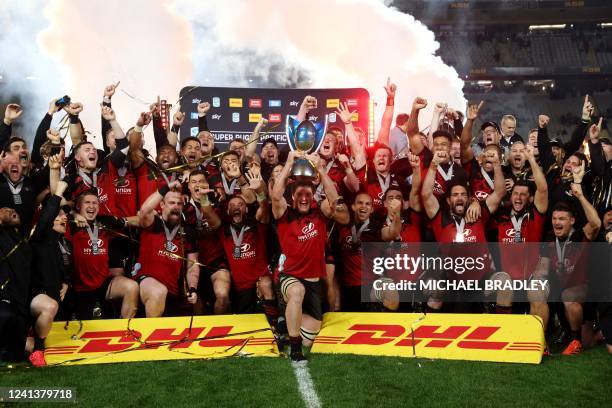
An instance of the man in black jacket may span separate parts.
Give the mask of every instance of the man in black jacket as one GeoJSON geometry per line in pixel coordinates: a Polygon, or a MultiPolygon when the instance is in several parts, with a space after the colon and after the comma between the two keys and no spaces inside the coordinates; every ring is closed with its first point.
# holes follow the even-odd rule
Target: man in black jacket
{"type": "Polygon", "coordinates": [[[20,217],[17,211],[11,208],[3,207],[0,211],[0,352],[0,360],[7,361],[15,361],[23,359],[27,329],[29,288],[30,282],[30,262],[32,253],[24,235],[20,231],[20,217]]]}
{"type": "MultiPolygon", "coordinates": [[[[55,317],[67,291],[72,269],[72,246],[64,237],[68,220],[66,214],[60,207],[63,194],[68,184],[64,181],[58,181],[53,195],[48,200],[42,212],[34,233],[30,241],[33,253],[30,313],[34,320],[34,350],[29,358],[34,366],[46,366],[44,355],[44,341],[50,331],[55,317]]],[[[51,171],[59,172],[59,165],[62,161],[56,155],[50,159],[50,165],[58,164],[57,168],[52,168],[51,171]]]]}

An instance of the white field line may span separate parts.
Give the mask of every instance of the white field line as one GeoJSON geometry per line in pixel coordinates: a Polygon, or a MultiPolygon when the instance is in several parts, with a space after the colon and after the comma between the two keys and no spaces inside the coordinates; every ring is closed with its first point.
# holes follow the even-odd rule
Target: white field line
{"type": "Polygon", "coordinates": [[[300,362],[291,362],[293,369],[297,381],[300,394],[307,408],[321,408],[321,403],[317,394],[307,365],[307,361],[302,361],[300,362]]]}

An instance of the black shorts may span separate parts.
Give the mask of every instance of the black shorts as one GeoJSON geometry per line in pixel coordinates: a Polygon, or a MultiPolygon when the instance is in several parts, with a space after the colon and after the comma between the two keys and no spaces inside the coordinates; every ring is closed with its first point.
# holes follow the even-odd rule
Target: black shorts
{"type": "Polygon", "coordinates": [[[109,246],[109,268],[123,268],[125,272],[125,270],[129,269],[132,254],[131,247],[131,242],[128,238],[120,237],[115,237],[110,239],[109,246]]]}
{"type": "Polygon", "coordinates": [[[238,314],[251,314],[257,312],[258,297],[257,296],[257,288],[251,288],[239,291],[233,291],[231,295],[232,302],[231,300],[232,309],[233,313],[238,314]]]}
{"type": "Polygon", "coordinates": [[[94,319],[93,312],[96,302],[98,302],[102,310],[102,317],[107,318],[113,318],[112,313],[112,309],[106,299],[106,295],[111,283],[113,277],[108,277],[99,288],[91,291],[87,291],[75,292],[76,307],[75,308],[76,318],[79,320],[89,320],[94,319]]]}
{"type": "Polygon", "coordinates": [[[205,276],[209,278],[216,272],[221,269],[229,270],[229,267],[227,261],[224,256],[219,256],[209,263],[204,266],[200,266],[200,283],[205,276]]]}
{"type": "Polygon", "coordinates": [[[55,289],[39,287],[33,287],[31,288],[30,297],[30,302],[37,296],[41,294],[44,294],[50,297],[56,301],[56,302],[60,303],[60,291],[59,289],[55,289]]]}
{"type": "Polygon", "coordinates": [[[366,303],[362,302],[362,286],[341,286],[341,312],[364,312],[368,309],[366,303]]]}
{"type": "Polygon", "coordinates": [[[306,314],[317,320],[322,321],[322,315],[321,288],[320,280],[314,282],[281,273],[279,276],[279,282],[281,293],[286,300],[287,289],[293,284],[300,282],[305,287],[305,292],[302,307],[303,314],[306,314]]]}

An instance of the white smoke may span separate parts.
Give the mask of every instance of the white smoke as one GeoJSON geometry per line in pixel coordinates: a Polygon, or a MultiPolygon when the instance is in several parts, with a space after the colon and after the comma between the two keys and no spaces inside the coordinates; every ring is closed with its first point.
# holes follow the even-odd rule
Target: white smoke
{"type": "MultiPolygon", "coordinates": [[[[426,97],[430,102],[447,101],[452,107],[463,108],[462,82],[454,69],[445,65],[434,53],[439,46],[432,32],[412,17],[388,7],[381,0],[318,0],[300,1],[244,0],[203,1],[189,0],[123,1],[117,0],[77,2],[66,0],[53,0],[49,2],[4,0],[0,6],[0,45],[4,55],[0,73],[11,80],[0,87],[4,99],[8,90],[23,97],[25,108],[35,117],[26,121],[35,127],[46,110],[49,100],[67,93],[76,101],[84,102],[85,110],[81,116],[86,127],[97,137],[94,142],[100,146],[99,107],[104,86],[120,80],[121,84],[112,102],[124,130],[133,125],[139,112],[148,109],[145,103],[156,101],[157,94],[173,103],[182,87],[189,84],[211,86],[330,87],[365,87],[378,105],[376,120],[380,118],[385,99],[383,86],[388,76],[398,85],[396,113],[409,110],[412,99],[418,95],[426,97]],[[39,80],[14,80],[21,75],[34,76],[39,80]],[[246,77],[259,79],[254,85],[246,77]]],[[[429,122],[429,114],[423,114],[421,126],[429,122]]],[[[147,147],[153,147],[149,135],[147,147]]]]}

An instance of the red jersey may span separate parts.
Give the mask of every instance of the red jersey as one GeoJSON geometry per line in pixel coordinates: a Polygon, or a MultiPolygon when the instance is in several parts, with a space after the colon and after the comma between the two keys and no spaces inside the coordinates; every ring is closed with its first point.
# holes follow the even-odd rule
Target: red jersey
{"type": "Polygon", "coordinates": [[[259,223],[255,220],[249,220],[251,221],[239,228],[233,226],[229,223],[220,228],[220,238],[228,261],[233,283],[236,289],[240,291],[254,288],[259,278],[268,273],[267,247],[266,243],[267,229],[267,225],[259,223]],[[235,244],[231,229],[233,228],[237,238],[239,238],[241,229],[244,228],[244,232],[242,238],[239,248],[239,253],[235,253],[235,244]]]}
{"type": "MultiPolygon", "coordinates": [[[[197,252],[194,233],[192,229],[188,226],[180,227],[169,245],[167,242],[163,222],[159,216],[155,216],[153,224],[147,228],[143,229],[140,236],[140,248],[138,262],[142,265],[135,277],[137,278],[145,276],[154,278],[167,287],[169,293],[175,296],[179,294],[179,283],[184,262],[184,260],[173,256],[174,255],[185,258],[191,253],[197,252]]],[[[173,228],[168,226],[171,232],[173,228]]]]}
{"type": "Polygon", "coordinates": [[[120,217],[128,217],[137,215],[138,210],[137,195],[137,181],[136,176],[133,171],[125,165],[117,170],[117,177],[114,181],[115,191],[115,199],[116,215],[120,217]]]}
{"type": "MultiPolygon", "coordinates": [[[[443,201],[449,185],[451,181],[460,180],[464,181],[466,185],[468,180],[465,170],[459,165],[453,162],[450,164],[441,164],[436,171],[436,176],[434,182],[433,194],[439,201],[443,201]]],[[[424,180],[430,168],[430,165],[434,154],[426,146],[419,155],[421,170],[421,180],[424,180]]]]}
{"type": "Polygon", "coordinates": [[[449,211],[439,211],[431,220],[431,225],[436,241],[445,244],[453,244],[451,245],[443,245],[441,251],[445,256],[458,257],[484,258],[487,262],[484,262],[485,268],[479,270],[475,268],[471,269],[459,276],[464,279],[480,279],[490,272],[490,255],[485,234],[485,226],[490,216],[487,205],[483,205],[480,219],[473,223],[467,223],[463,218],[464,224],[462,238],[457,233],[457,222],[461,223],[461,219],[455,220],[449,211]],[[468,246],[462,245],[462,243],[472,244],[468,246]]]}
{"type": "Polygon", "coordinates": [[[481,202],[484,202],[490,193],[491,194],[494,190],[494,174],[486,172],[474,157],[472,160],[464,164],[463,167],[469,178],[469,184],[471,195],[473,196],[481,202]]]}
{"type": "Polygon", "coordinates": [[[354,224],[340,227],[337,235],[338,251],[340,258],[338,278],[342,286],[358,286],[368,284],[374,281],[376,277],[372,272],[373,258],[371,252],[368,257],[364,257],[361,242],[381,242],[381,225],[372,220],[365,228],[363,223],[354,224]]]}
{"type": "Polygon", "coordinates": [[[373,207],[374,211],[382,211],[384,208],[383,197],[387,189],[392,185],[402,186],[401,181],[394,173],[390,173],[386,176],[383,176],[374,170],[373,166],[369,165],[359,170],[356,174],[359,179],[361,187],[360,190],[365,190],[372,198],[373,207]]]}
{"type": "MultiPolygon", "coordinates": [[[[99,216],[96,221],[98,228],[98,236],[96,242],[92,242],[87,228],[72,228],[69,238],[73,247],[73,264],[74,268],[73,281],[73,286],[76,292],[91,291],[98,289],[110,275],[109,268],[109,241],[112,236],[107,230],[103,229],[101,224],[108,225],[113,229],[115,223],[112,217],[99,216]]],[[[90,225],[92,234],[95,234],[95,225],[90,225]]]]}
{"type": "MultiPolygon", "coordinates": [[[[420,257],[420,247],[419,243],[422,241],[421,226],[421,217],[418,212],[408,209],[401,212],[401,220],[402,224],[400,234],[394,241],[401,243],[391,245],[388,249],[387,257],[393,257],[399,252],[414,258],[420,257]]],[[[396,270],[388,272],[387,276],[392,278],[397,282],[401,280],[406,280],[415,281],[421,274],[420,269],[413,271],[398,271],[396,270]]],[[[383,226],[388,226],[390,222],[388,216],[383,226]]]]}
{"type": "Polygon", "coordinates": [[[583,230],[572,230],[566,240],[557,239],[554,234],[550,233],[541,251],[541,255],[550,259],[550,267],[556,280],[560,282],[562,289],[588,284],[589,244],[590,240],[585,236],[583,230]]]}
{"type": "MultiPolygon", "coordinates": [[[[184,207],[183,212],[183,216],[185,223],[195,230],[198,244],[199,260],[202,264],[213,267],[225,268],[226,263],[225,254],[222,243],[218,238],[216,231],[210,231],[207,221],[202,219],[202,215],[198,213],[193,202],[190,200],[184,207]]],[[[216,208],[217,215],[219,215],[219,210],[216,208]]],[[[199,205],[197,209],[199,210],[199,205]]]]}
{"type": "Polygon", "coordinates": [[[279,268],[279,272],[301,278],[318,278],[325,275],[325,245],[327,230],[327,219],[318,208],[314,208],[307,214],[300,214],[292,208],[288,207],[285,213],[277,222],[278,226],[278,235],[282,252],[285,256],[285,262],[279,268]]]}
{"type": "Polygon", "coordinates": [[[501,270],[508,273],[514,279],[525,279],[529,278],[535,269],[539,260],[539,248],[535,245],[520,245],[526,242],[531,243],[540,242],[543,236],[544,227],[546,220],[546,216],[538,212],[536,208],[532,206],[529,210],[520,216],[516,215],[511,215],[510,211],[505,211],[495,217],[500,248],[500,252],[501,270]],[[514,223],[521,226],[518,234],[514,223]]]}
{"type": "MultiPolygon", "coordinates": [[[[159,189],[167,184],[166,180],[157,167],[156,164],[148,160],[145,160],[144,164],[134,170],[137,182],[137,206],[139,209],[149,196],[159,189]]],[[[172,175],[166,176],[171,179],[172,175]]]]}

